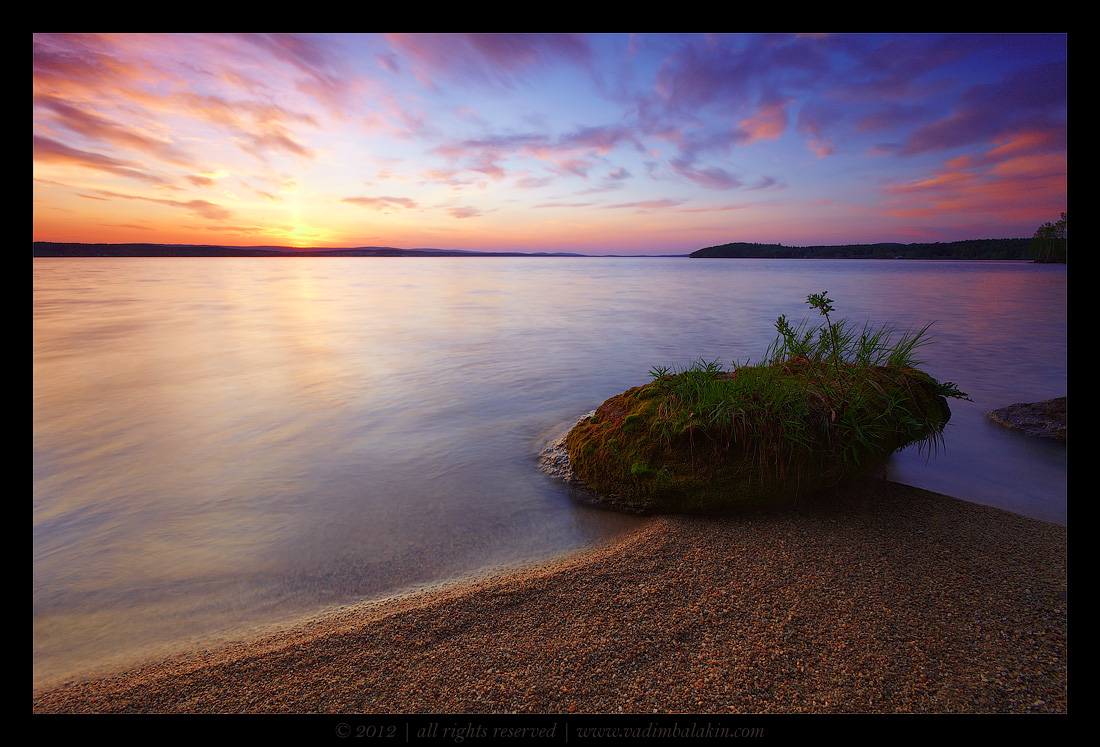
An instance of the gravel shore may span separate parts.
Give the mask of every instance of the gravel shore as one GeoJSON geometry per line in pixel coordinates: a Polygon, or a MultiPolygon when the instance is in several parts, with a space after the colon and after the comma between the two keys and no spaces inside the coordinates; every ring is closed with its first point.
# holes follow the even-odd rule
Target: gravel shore
{"type": "Polygon", "coordinates": [[[656,517],[627,537],[551,563],[337,613],[273,636],[217,650],[183,655],[129,672],[33,694],[34,713],[753,713],[1066,713],[1067,709],[1067,528],[881,480],[867,480],[831,504],[716,518],[656,517]]]}

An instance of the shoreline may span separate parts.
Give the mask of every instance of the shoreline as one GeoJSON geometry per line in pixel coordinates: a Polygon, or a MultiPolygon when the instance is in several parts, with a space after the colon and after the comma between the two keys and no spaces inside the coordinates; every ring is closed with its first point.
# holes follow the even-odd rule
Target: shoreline
{"type": "Polygon", "coordinates": [[[332,613],[300,626],[208,651],[187,652],[129,671],[32,693],[33,713],[543,713],[586,714],[632,713],[1067,713],[1067,528],[896,483],[867,478],[833,503],[722,517],[658,516],[627,536],[552,561],[332,613]]]}

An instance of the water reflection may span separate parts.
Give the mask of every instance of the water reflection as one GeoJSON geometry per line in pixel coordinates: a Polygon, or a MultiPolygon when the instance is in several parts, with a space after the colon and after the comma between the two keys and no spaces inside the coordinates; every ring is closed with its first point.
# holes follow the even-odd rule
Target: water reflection
{"type": "Polygon", "coordinates": [[[62,672],[102,655],[316,609],[483,567],[557,552],[627,528],[636,520],[579,507],[535,468],[535,455],[554,430],[613,395],[646,380],[650,366],[718,358],[724,363],[760,357],[773,337],[775,317],[803,315],[806,294],[828,290],[842,316],[918,327],[937,319],[926,368],[936,377],[957,381],[976,401],[956,404],[946,451],[929,462],[907,452],[893,458],[893,478],[1056,521],[1065,521],[1065,452],[990,426],[983,412],[1015,401],[1033,401],[1066,394],[1066,269],[1002,263],[475,258],[250,260],[228,259],[34,260],[33,610],[36,676],[62,672]]]}

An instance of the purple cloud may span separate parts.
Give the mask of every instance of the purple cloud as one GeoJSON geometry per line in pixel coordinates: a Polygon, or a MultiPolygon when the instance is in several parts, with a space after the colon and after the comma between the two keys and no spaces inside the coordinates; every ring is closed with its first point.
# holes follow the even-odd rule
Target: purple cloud
{"type": "Polygon", "coordinates": [[[600,158],[625,143],[636,149],[641,147],[634,135],[629,129],[621,126],[593,126],[569,133],[559,138],[537,133],[496,135],[480,138],[447,142],[434,147],[431,152],[463,164],[465,169],[482,173],[498,181],[506,175],[505,163],[508,159],[521,157],[539,159],[547,163],[547,168],[559,174],[570,174],[586,178],[589,170],[594,167],[600,158]]]}
{"type": "Polygon", "coordinates": [[[635,133],[629,127],[617,126],[592,126],[579,129],[562,137],[555,147],[565,149],[574,149],[593,150],[600,153],[606,153],[614,150],[622,144],[628,144],[640,150],[641,146],[635,133]]]}
{"type": "Polygon", "coordinates": [[[729,36],[713,35],[686,38],[665,61],[657,75],[655,90],[671,111],[691,112],[713,106],[723,110],[738,111],[749,108],[766,99],[783,99],[792,91],[806,90],[826,76],[834,63],[829,53],[836,43],[828,38],[789,34],[750,34],[729,36]]]}
{"type": "Polygon", "coordinates": [[[378,211],[385,212],[395,209],[408,209],[417,207],[416,201],[408,198],[383,196],[381,197],[353,197],[343,198],[341,202],[371,209],[378,211]]]}
{"type": "Polygon", "coordinates": [[[1049,129],[1065,131],[1067,125],[1064,120],[1068,99],[1066,60],[1041,65],[1010,75],[998,83],[978,85],[968,89],[959,102],[959,106],[952,114],[916,129],[900,153],[911,155],[989,140],[1019,129],[1049,129]]]}
{"type": "Polygon", "coordinates": [[[453,84],[498,85],[509,88],[517,84],[530,72],[548,68],[564,61],[583,66],[589,65],[591,52],[586,37],[577,34],[431,33],[427,34],[389,34],[385,37],[395,49],[411,60],[414,73],[426,84],[435,85],[435,78],[445,78],[453,84]]]}
{"type": "Polygon", "coordinates": [[[686,179],[706,188],[722,190],[732,189],[741,187],[743,183],[740,179],[721,168],[715,167],[704,167],[698,168],[694,166],[693,162],[680,159],[674,159],[671,164],[677,173],[686,179]]]}
{"type": "Polygon", "coordinates": [[[280,61],[290,65],[303,76],[296,83],[297,88],[335,111],[341,111],[350,101],[349,73],[345,70],[342,58],[334,47],[330,38],[291,34],[246,33],[235,36],[280,61]]]}
{"type": "Polygon", "coordinates": [[[675,207],[683,203],[681,200],[662,199],[658,200],[646,200],[622,203],[607,206],[614,209],[631,208],[641,210],[662,209],[664,208],[675,207]]]}

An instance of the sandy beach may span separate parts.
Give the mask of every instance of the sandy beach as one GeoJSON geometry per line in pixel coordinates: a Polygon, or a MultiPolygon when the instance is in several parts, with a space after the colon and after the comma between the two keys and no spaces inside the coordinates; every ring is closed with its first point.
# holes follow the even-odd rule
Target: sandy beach
{"type": "Polygon", "coordinates": [[[335,613],[296,628],[216,650],[186,653],[127,672],[32,694],[34,713],[540,713],[567,714],[662,713],[755,714],[921,713],[1067,713],[1067,528],[872,478],[831,503],[718,518],[657,516],[627,537],[553,562],[335,613]]]}

